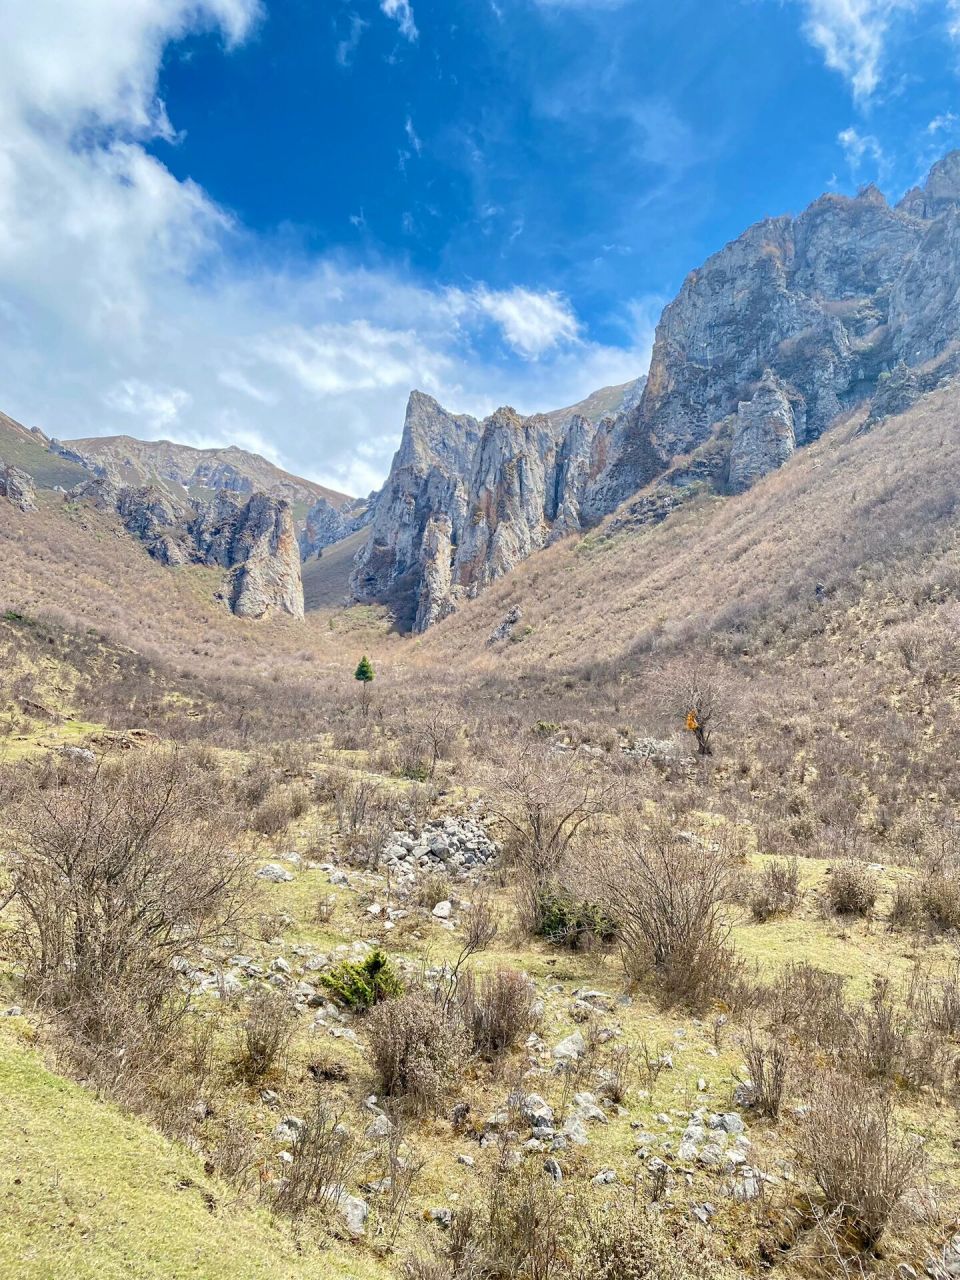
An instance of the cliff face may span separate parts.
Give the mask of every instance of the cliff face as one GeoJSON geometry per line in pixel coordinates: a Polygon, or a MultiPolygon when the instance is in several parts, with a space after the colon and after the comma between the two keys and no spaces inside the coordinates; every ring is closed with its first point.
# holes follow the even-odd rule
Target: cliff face
{"type": "MultiPolygon", "coordinates": [[[[576,406],[566,411],[523,418],[510,408],[501,408],[481,423],[469,416],[451,414],[430,397],[415,391],[409,399],[402,440],[387,482],[375,502],[368,539],[357,558],[351,586],[359,598],[391,602],[401,624],[419,632],[450,613],[460,599],[473,595],[554,537],[580,529],[583,507],[604,461],[612,420],[592,421],[576,406]]],[[[597,393],[592,408],[605,407],[611,398],[597,393]]],[[[628,389],[617,388],[613,403],[621,403],[628,389]]]]}
{"type": "Polygon", "coordinates": [[[903,408],[960,367],[960,151],[935,164],[926,181],[892,208],[874,186],[854,197],[824,195],[796,218],[785,216],[758,222],[691,273],[659,321],[647,379],[619,392],[619,406],[603,391],[573,410],[524,419],[504,408],[481,423],[450,414],[425,395],[412,395],[400,451],[375,508],[368,543],[359,555],[352,585],[359,597],[393,603],[401,623],[421,631],[553,538],[592,525],[619,508],[616,523],[656,523],[704,488],[721,494],[741,492],[781,465],[852,406],[871,401],[866,425],[903,408]]]}
{"type": "Polygon", "coordinates": [[[69,495],[72,499],[89,501],[101,509],[116,512],[128,532],[141,540],[152,557],[167,565],[201,564],[226,570],[228,586],[225,595],[234,614],[258,619],[278,611],[300,619],[304,613],[299,546],[290,506],[285,500],[256,492],[245,500],[239,495],[221,490],[210,502],[180,502],[158,486],[123,486],[103,475],[75,488],[69,495]]]}
{"type": "Polygon", "coordinates": [[[36,494],[34,484],[31,476],[18,467],[6,464],[0,459],[0,496],[8,500],[22,512],[28,513],[36,510],[36,494]]]}
{"type": "Polygon", "coordinates": [[[901,361],[913,366],[940,357],[960,336],[960,153],[953,153],[933,167],[926,183],[891,208],[876,187],[865,188],[856,198],[824,195],[797,218],[781,217],[756,224],[689,275],[680,292],[660,318],[644,396],[623,430],[623,444],[602,481],[603,506],[609,511],[667,470],[676,456],[698,450],[736,416],[732,439],[756,454],[761,433],[776,434],[750,463],[735,442],[726,473],[730,488],[739,489],[769,469],[769,463],[820,435],[841,412],[883,391],[882,381],[901,361]],[[772,404],[773,386],[790,406],[772,404]]]}

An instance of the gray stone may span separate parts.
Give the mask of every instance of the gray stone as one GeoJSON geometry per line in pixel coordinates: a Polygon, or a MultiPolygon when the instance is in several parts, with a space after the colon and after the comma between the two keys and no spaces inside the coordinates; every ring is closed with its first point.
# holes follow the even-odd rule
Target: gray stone
{"type": "Polygon", "coordinates": [[[275,863],[267,863],[256,872],[256,877],[272,883],[280,883],[292,881],[294,877],[293,873],[287,870],[275,863]]]}

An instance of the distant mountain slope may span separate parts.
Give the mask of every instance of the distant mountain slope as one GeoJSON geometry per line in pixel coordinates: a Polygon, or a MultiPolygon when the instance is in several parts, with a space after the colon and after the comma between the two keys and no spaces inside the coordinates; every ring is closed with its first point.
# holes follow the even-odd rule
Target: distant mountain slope
{"type": "Polygon", "coordinates": [[[89,469],[100,467],[122,484],[137,487],[156,485],[170,489],[180,497],[202,498],[213,492],[225,490],[245,495],[258,492],[286,499],[291,505],[297,520],[302,521],[311,507],[321,498],[337,510],[352,501],[350,497],[312,481],[288,473],[259,455],[234,446],[201,449],[164,440],[145,441],[126,436],[104,436],[54,442],[54,447],[67,459],[79,461],[89,469]]]}
{"type": "Polygon", "coordinates": [[[525,673],[605,669],[637,674],[682,653],[694,658],[714,648],[734,660],[747,656],[795,681],[798,660],[814,669],[861,667],[875,643],[894,649],[918,615],[925,615],[924,633],[932,636],[947,624],[954,637],[953,698],[960,697],[960,386],[954,381],[922,397],[912,408],[864,430],[864,408],[744,493],[724,499],[705,493],[657,525],[620,526],[613,519],[580,540],[570,539],[549,548],[469,602],[418,643],[417,658],[438,669],[496,671],[496,679],[515,680],[525,673]],[[487,641],[501,621],[518,606],[523,619],[492,646],[487,641]]]}
{"type": "Polygon", "coordinates": [[[32,431],[0,412],[0,461],[20,468],[30,475],[39,489],[50,489],[58,487],[68,489],[89,477],[80,463],[59,456],[50,451],[48,439],[38,431],[32,431]]]}

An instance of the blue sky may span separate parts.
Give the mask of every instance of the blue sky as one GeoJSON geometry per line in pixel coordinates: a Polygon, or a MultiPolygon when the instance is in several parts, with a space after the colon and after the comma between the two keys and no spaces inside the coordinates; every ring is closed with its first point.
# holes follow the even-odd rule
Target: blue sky
{"type": "Polygon", "coordinates": [[[556,406],[644,371],[657,315],[689,270],[762,215],[797,212],[824,189],[850,192],[872,179],[895,198],[960,138],[960,4],[949,0],[321,0],[37,0],[0,0],[4,44],[0,52],[0,408],[60,436],[115,432],[254,447],[296,470],[358,493],[381,481],[397,442],[407,392],[417,384],[458,410],[483,413],[506,401],[525,411],[556,406]]]}

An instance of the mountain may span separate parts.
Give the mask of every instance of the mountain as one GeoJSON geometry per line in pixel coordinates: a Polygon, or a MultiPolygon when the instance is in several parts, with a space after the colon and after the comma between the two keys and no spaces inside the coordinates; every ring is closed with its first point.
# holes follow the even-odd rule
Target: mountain
{"type": "Polygon", "coordinates": [[[391,604],[401,624],[421,632],[532,553],[564,534],[589,528],[616,511],[618,523],[654,524],[705,490],[726,495],[746,490],[864,401],[872,406],[864,430],[889,413],[899,412],[960,368],[960,152],[952,152],[933,166],[925,182],[891,207],[876,186],[864,187],[855,198],[824,194],[797,217],[783,216],[758,222],[689,275],[658,323],[648,376],[620,395],[619,406],[604,392],[567,411],[524,419],[504,408],[481,423],[449,413],[420,392],[411,397],[400,450],[376,505],[352,583],[358,598],[391,604]]]}
{"type": "Polygon", "coordinates": [[[523,418],[510,408],[502,408],[481,422],[468,415],[453,415],[421,391],[410,395],[401,443],[385,485],[373,502],[367,539],[357,557],[351,585],[358,598],[391,604],[402,627],[422,631],[451,612],[460,600],[473,595],[549,541],[582,528],[582,509],[592,504],[592,485],[605,468],[617,421],[609,412],[633,401],[642,382],[606,389],[569,408],[523,418]]]}
{"type": "Polygon", "coordinates": [[[76,462],[95,474],[108,476],[119,484],[135,487],[154,485],[180,498],[202,498],[222,490],[246,496],[256,492],[284,499],[290,504],[298,521],[305,519],[309,510],[320,500],[337,511],[352,502],[351,498],[317,483],[286,472],[261,456],[233,446],[201,449],[164,440],[144,441],[127,436],[112,436],[49,441],[52,450],[67,460],[76,462]]]}
{"type": "MultiPolygon", "coordinates": [[[[156,445],[122,438],[108,439],[101,450],[98,442],[75,442],[69,446],[50,440],[39,430],[26,428],[5,415],[0,415],[0,496],[26,514],[36,512],[37,491],[65,490],[64,499],[118,517],[123,529],[142,543],[152,557],[167,566],[199,565],[225,570],[221,596],[237,616],[259,619],[277,611],[301,620],[304,611],[299,542],[289,495],[326,503],[320,487],[286,474],[264,460],[240,450],[200,451],[164,443],[156,445]],[[261,480],[269,487],[267,492],[254,488],[261,480]]],[[[351,501],[324,489],[336,500],[351,501]]]]}

